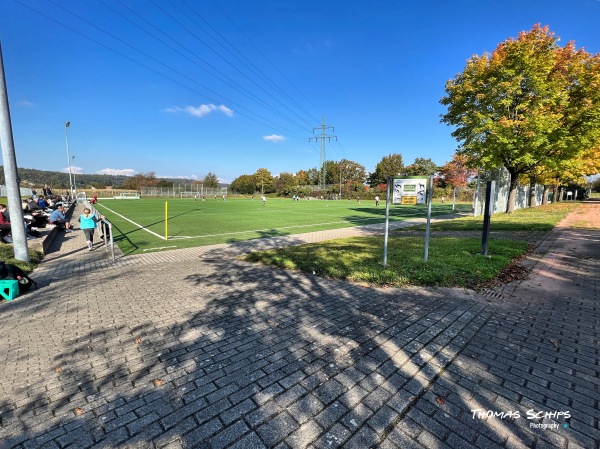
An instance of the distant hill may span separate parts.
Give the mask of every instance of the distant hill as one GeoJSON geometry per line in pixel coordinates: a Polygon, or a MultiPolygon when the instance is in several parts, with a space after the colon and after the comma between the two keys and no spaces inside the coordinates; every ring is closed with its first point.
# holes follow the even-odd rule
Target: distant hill
{"type": "MultiPolygon", "coordinates": [[[[69,173],[23,168],[18,168],[18,174],[21,187],[39,187],[47,184],[52,188],[65,189],[69,189],[69,173]]],[[[88,174],[76,174],[75,177],[76,184],[78,188],[103,188],[107,186],[112,186],[115,188],[122,186],[129,177],[121,175],[114,176],[110,175],[88,174]]],[[[172,179],[160,178],[161,181],[172,184],[173,182],[180,183],[188,182],[190,183],[196,181],[191,179],[172,179]]],[[[0,165],[0,185],[5,185],[4,169],[0,165]]]]}

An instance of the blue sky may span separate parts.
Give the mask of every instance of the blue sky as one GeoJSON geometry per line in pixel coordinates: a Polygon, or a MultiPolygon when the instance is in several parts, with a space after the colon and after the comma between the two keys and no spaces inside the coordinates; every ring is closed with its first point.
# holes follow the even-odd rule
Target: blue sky
{"type": "Polygon", "coordinates": [[[123,173],[155,172],[157,176],[199,178],[212,171],[225,183],[264,166],[274,174],[319,166],[320,144],[308,141],[323,117],[339,140],[327,144],[327,160],[352,159],[372,171],[385,154],[401,153],[407,165],[417,157],[431,158],[440,165],[450,159],[458,144],[450,136],[452,129],[439,123],[445,82],[463,70],[467,57],[493,51],[498,43],[538,23],[550,26],[563,43],[572,40],[592,53],[600,53],[600,0],[542,0],[396,1],[190,0],[4,0],[0,1],[0,29],[17,161],[20,167],[66,171],[65,121],[71,121],[67,139],[75,173],[123,173]]]}

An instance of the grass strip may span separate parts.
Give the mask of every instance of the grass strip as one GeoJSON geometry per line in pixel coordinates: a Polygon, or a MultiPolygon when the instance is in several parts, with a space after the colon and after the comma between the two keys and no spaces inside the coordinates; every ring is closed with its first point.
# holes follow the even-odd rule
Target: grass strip
{"type": "MultiPolygon", "coordinates": [[[[490,239],[488,256],[481,256],[481,238],[457,237],[433,237],[430,241],[428,264],[424,262],[424,241],[423,237],[403,236],[405,232],[423,231],[424,225],[395,231],[390,238],[388,245],[388,266],[383,268],[383,237],[355,237],[249,254],[245,259],[287,269],[299,270],[327,277],[378,286],[390,286],[401,287],[410,285],[479,288],[496,278],[510,265],[517,262],[530,248],[529,243],[510,239],[510,232],[548,232],[570,212],[579,207],[579,203],[556,203],[550,205],[518,210],[512,214],[495,214],[491,221],[491,231],[504,231],[502,238],[490,239]]],[[[482,231],[482,218],[467,217],[433,224],[432,231],[482,231]]]]}
{"type": "Polygon", "coordinates": [[[0,260],[8,264],[14,265],[20,267],[24,272],[28,273],[32,272],[35,267],[41,262],[43,258],[43,254],[41,252],[29,249],[30,262],[28,263],[15,259],[13,245],[9,244],[0,243],[0,260]]]}
{"type": "MultiPolygon", "coordinates": [[[[531,208],[517,209],[513,214],[497,213],[492,216],[490,226],[492,231],[525,231],[548,232],[569,213],[579,207],[580,203],[568,202],[561,202],[548,205],[531,208]]],[[[431,224],[431,231],[481,231],[483,224],[483,216],[477,217],[464,217],[450,221],[431,224]]],[[[398,233],[405,231],[425,230],[425,226],[422,225],[396,231],[398,233]]]]}
{"type": "Polygon", "coordinates": [[[340,279],[377,286],[391,286],[400,287],[411,285],[476,288],[490,281],[503,269],[528,250],[528,243],[497,239],[490,240],[488,256],[480,256],[481,240],[473,238],[432,238],[430,242],[428,263],[424,263],[424,239],[416,237],[400,237],[390,238],[388,244],[388,266],[383,268],[383,237],[354,237],[275,250],[252,253],[246,256],[246,260],[283,268],[298,270],[331,278],[340,279]]]}

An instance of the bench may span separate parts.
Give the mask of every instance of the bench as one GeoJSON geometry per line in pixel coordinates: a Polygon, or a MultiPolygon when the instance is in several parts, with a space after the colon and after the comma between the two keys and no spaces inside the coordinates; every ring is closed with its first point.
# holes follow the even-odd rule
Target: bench
{"type": "MultiPolygon", "coordinates": [[[[45,228],[37,228],[40,233],[40,237],[28,240],[28,248],[33,249],[42,253],[47,254],[57,234],[61,232],[58,226],[48,224],[45,228]]],[[[65,215],[67,219],[70,219],[73,211],[75,207],[75,203],[72,203],[65,211],[65,215]]]]}

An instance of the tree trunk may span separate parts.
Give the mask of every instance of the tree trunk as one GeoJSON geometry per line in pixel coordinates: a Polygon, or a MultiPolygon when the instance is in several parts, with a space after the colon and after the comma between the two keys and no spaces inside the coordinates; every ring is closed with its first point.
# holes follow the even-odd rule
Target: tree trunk
{"type": "Polygon", "coordinates": [[[535,198],[536,182],[535,177],[531,177],[530,180],[529,190],[528,201],[528,207],[534,207],[538,205],[535,202],[535,198]]]}
{"type": "Polygon", "coordinates": [[[513,213],[515,210],[517,189],[519,185],[519,176],[515,169],[506,167],[509,172],[510,176],[510,183],[509,192],[506,210],[506,213],[513,213]]]}
{"type": "Polygon", "coordinates": [[[543,205],[547,205],[548,203],[549,185],[544,185],[543,191],[542,204],[543,205]]]}
{"type": "Polygon", "coordinates": [[[555,190],[556,190],[556,194],[554,198],[555,202],[559,202],[563,199],[561,197],[563,193],[562,186],[557,186],[555,190]]]}

